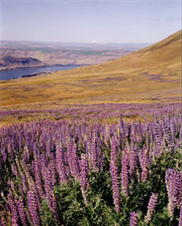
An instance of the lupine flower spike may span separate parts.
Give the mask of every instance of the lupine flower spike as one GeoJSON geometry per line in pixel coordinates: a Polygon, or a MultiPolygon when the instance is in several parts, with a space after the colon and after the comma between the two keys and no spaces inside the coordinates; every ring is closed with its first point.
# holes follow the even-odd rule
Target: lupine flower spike
{"type": "Polygon", "coordinates": [[[130,215],[130,226],[137,226],[138,224],[138,213],[136,212],[131,212],[130,215]]]}
{"type": "Polygon", "coordinates": [[[148,206],[147,215],[145,217],[145,222],[148,223],[151,221],[154,210],[157,204],[158,196],[158,194],[152,193],[152,194],[149,201],[148,206]]]}

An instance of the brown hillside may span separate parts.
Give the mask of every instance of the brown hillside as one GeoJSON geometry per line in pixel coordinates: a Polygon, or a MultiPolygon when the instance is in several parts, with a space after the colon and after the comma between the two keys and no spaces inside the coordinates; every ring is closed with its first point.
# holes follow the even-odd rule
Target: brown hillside
{"type": "Polygon", "coordinates": [[[140,50],[123,57],[116,60],[111,61],[107,63],[87,68],[85,68],[85,72],[95,71],[106,72],[112,72],[117,71],[126,72],[130,72],[138,74],[140,72],[153,73],[168,74],[172,73],[172,74],[176,73],[179,75],[181,71],[181,30],[161,41],[153,45],[140,50]]]}
{"type": "Polygon", "coordinates": [[[64,104],[84,104],[107,103],[172,103],[181,101],[181,31],[179,31],[158,43],[118,59],[103,64],[85,67],[81,67],[76,69],[66,71],[62,71],[46,75],[30,78],[13,80],[4,82],[0,82],[0,99],[1,109],[7,108],[16,109],[40,109],[61,107],[64,104]]]}

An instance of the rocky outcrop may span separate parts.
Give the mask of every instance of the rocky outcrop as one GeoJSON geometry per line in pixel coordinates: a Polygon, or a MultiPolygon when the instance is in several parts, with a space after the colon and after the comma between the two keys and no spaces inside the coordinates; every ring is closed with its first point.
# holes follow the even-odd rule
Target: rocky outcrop
{"type": "Polygon", "coordinates": [[[2,67],[9,68],[26,67],[32,67],[42,66],[46,65],[39,60],[31,57],[20,57],[8,56],[4,56],[0,58],[0,66],[2,67]]]}

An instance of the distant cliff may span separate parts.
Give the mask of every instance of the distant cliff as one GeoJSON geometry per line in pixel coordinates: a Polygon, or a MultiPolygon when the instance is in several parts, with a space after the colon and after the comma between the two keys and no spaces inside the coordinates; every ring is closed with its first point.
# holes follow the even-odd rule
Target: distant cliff
{"type": "Polygon", "coordinates": [[[7,69],[5,68],[11,69],[21,67],[35,67],[42,66],[46,65],[39,60],[31,57],[21,57],[7,56],[3,56],[1,57],[0,58],[0,65],[2,68],[3,69],[7,69]]]}
{"type": "Polygon", "coordinates": [[[26,42],[0,41],[0,70],[16,68],[16,64],[19,67],[31,67],[31,64],[35,65],[41,62],[31,60],[27,62],[27,59],[35,59],[41,61],[43,64],[52,66],[57,65],[88,65],[97,64],[113,60],[132,52],[133,51],[141,48],[141,45],[135,45],[129,44],[125,45],[119,44],[88,44],[80,43],[82,44],[62,43],[48,43],[26,42]],[[4,58],[8,62],[4,63],[4,58]]]}

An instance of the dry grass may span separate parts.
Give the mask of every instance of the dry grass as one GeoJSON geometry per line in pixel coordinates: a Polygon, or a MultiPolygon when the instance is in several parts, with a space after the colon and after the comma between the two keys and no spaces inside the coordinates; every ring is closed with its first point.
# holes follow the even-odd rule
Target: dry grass
{"type": "Polygon", "coordinates": [[[181,78],[181,31],[180,31],[157,44],[110,62],[98,65],[79,68],[67,71],[63,71],[42,76],[0,82],[0,101],[1,109],[38,109],[57,108],[64,104],[70,105],[75,104],[117,103],[156,103],[160,102],[167,103],[179,102],[181,98],[181,78]]]}

